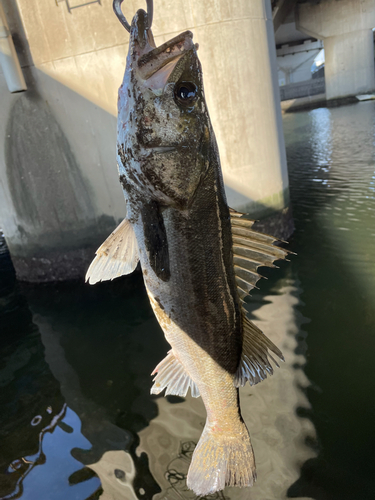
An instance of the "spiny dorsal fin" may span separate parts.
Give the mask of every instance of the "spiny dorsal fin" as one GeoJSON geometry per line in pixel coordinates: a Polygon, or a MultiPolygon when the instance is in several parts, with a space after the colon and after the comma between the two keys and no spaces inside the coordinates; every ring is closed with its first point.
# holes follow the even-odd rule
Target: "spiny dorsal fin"
{"type": "Polygon", "coordinates": [[[138,247],[134,231],[132,226],[128,219],[124,219],[99,248],[96,252],[96,257],[92,262],[86,274],[86,279],[90,284],[94,284],[100,281],[112,280],[123,275],[130,274],[136,267],[139,259],[138,254],[138,247]]]}
{"type": "MultiPolygon", "coordinates": [[[[250,290],[254,288],[258,280],[262,277],[257,271],[260,266],[274,267],[273,262],[280,259],[284,259],[290,252],[278,246],[274,245],[278,240],[272,236],[254,231],[252,227],[255,221],[243,218],[243,214],[230,208],[232,231],[234,268],[236,277],[237,289],[242,302],[250,290]]],[[[246,310],[242,307],[243,343],[241,360],[234,381],[236,387],[244,386],[248,380],[251,386],[258,383],[274,373],[270,360],[279,366],[277,362],[268,351],[272,351],[277,356],[284,361],[282,353],[246,316],[246,310]]]]}
{"type": "Polygon", "coordinates": [[[244,386],[248,380],[251,386],[263,381],[267,376],[273,374],[273,368],[270,362],[271,359],[279,368],[278,362],[272,356],[269,351],[271,351],[283,361],[285,360],[280,350],[265,336],[262,331],[253,324],[246,316],[246,312],[244,310],[242,315],[243,331],[243,343],[241,360],[235,376],[234,385],[237,387],[244,386]]]}
{"type": "Polygon", "coordinates": [[[232,231],[234,268],[239,295],[241,299],[245,298],[249,291],[256,287],[257,281],[262,277],[257,271],[260,266],[274,267],[273,262],[280,259],[284,259],[291,252],[274,244],[279,241],[272,236],[254,231],[252,227],[255,221],[242,218],[244,214],[230,209],[232,231]]]}
{"type": "Polygon", "coordinates": [[[182,365],[175,356],[172,350],[170,350],[167,355],[156,367],[151,376],[155,375],[153,381],[153,385],[151,389],[151,394],[159,394],[166,388],[165,396],[170,395],[175,395],[185,397],[190,387],[192,397],[200,397],[199,389],[187,373],[182,365]]]}

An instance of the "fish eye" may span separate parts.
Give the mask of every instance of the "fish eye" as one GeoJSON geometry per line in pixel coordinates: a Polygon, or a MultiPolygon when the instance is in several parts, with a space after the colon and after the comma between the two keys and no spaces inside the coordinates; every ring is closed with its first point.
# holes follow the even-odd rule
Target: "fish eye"
{"type": "Polygon", "coordinates": [[[175,97],[177,102],[183,105],[191,105],[195,100],[198,94],[196,85],[191,82],[180,82],[175,85],[174,91],[175,97]]]}

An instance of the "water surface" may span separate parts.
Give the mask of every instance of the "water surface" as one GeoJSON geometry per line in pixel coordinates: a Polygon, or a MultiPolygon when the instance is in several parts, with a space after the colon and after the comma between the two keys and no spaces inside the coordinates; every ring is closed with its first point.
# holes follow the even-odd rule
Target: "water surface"
{"type": "MultiPolygon", "coordinates": [[[[261,283],[247,305],[253,319],[283,351],[287,362],[271,378],[252,388],[241,389],[242,413],[251,433],[258,469],[258,481],[253,489],[228,489],[209,498],[264,500],[295,498],[372,500],[375,496],[374,457],[375,442],[374,423],[375,273],[375,183],[374,138],[375,104],[371,102],[333,109],[322,109],[285,115],[283,119],[296,230],[289,247],[298,254],[275,270],[265,270],[268,280],[261,283]]],[[[7,251],[2,245],[0,265],[0,498],[43,500],[195,499],[194,494],[186,489],[185,479],[192,453],[204,425],[205,412],[200,399],[150,396],[151,372],[169,349],[154,317],[139,273],[93,287],[80,283],[28,286],[16,282],[7,251]]]]}

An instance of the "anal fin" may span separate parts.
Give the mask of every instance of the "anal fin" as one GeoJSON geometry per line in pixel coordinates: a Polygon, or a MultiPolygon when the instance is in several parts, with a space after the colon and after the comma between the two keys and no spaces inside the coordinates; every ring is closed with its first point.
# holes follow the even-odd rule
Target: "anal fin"
{"type": "Polygon", "coordinates": [[[135,234],[131,223],[125,218],[96,251],[96,256],[92,262],[86,274],[86,279],[90,284],[94,284],[100,281],[112,280],[123,275],[129,274],[135,270],[139,259],[138,252],[138,248],[135,234]]]}
{"type": "Polygon", "coordinates": [[[248,380],[250,385],[254,385],[262,381],[269,375],[273,375],[273,367],[270,361],[271,359],[277,367],[280,367],[269,351],[271,351],[284,362],[284,358],[280,350],[263,334],[264,333],[246,317],[245,313],[243,313],[243,343],[241,360],[235,376],[234,385],[237,387],[244,386],[248,380]]]}
{"type": "Polygon", "coordinates": [[[173,352],[173,350],[170,350],[167,355],[156,367],[151,375],[155,375],[153,381],[153,385],[151,389],[151,394],[159,394],[166,388],[165,396],[170,395],[185,397],[190,387],[192,397],[199,397],[200,395],[198,387],[188,374],[182,364],[178,361],[173,352]]]}

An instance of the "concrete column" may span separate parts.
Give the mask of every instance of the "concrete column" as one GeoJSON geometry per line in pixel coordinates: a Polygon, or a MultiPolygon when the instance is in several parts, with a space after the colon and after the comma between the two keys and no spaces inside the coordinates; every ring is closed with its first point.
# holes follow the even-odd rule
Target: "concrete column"
{"type": "MultiPolygon", "coordinates": [[[[289,200],[287,167],[282,127],[275,44],[270,0],[239,1],[225,16],[214,15],[221,24],[208,24],[208,14],[213,12],[214,1],[203,2],[197,1],[196,9],[207,24],[196,27],[194,38],[200,43],[199,56],[202,62],[207,100],[210,113],[218,140],[229,206],[247,212],[255,218],[263,218],[275,212],[282,211],[287,205],[289,200]]],[[[223,11],[226,3],[222,2],[223,11]]]]}
{"type": "MultiPolygon", "coordinates": [[[[117,92],[122,80],[128,46],[128,35],[113,13],[111,0],[105,0],[76,8],[69,13],[65,3],[48,0],[17,0],[19,24],[12,17],[15,7],[13,0],[3,0],[11,32],[31,56],[22,64],[29,90],[22,95],[11,95],[5,89],[5,82],[0,73],[0,226],[3,230],[19,277],[27,281],[43,281],[73,278],[82,278],[95,249],[125,215],[125,208],[117,173],[115,155],[116,136],[117,92]]],[[[255,219],[275,214],[282,219],[288,203],[288,179],[280,110],[275,45],[270,0],[239,0],[235,3],[224,0],[200,0],[182,1],[159,0],[155,2],[153,30],[157,46],[189,28],[194,34],[194,41],[199,43],[199,55],[203,67],[206,99],[219,145],[229,204],[233,208],[249,212],[255,219]]],[[[144,0],[123,3],[124,14],[130,21],[138,8],[146,8],[144,0]]]]}
{"type": "Polygon", "coordinates": [[[374,50],[373,30],[362,30],[331,37],[324,38],[326,93],[327,99],[369,93],[375,91],[374,50]]]}
{"type": "Polygon", "coordinates": [[[326,90],[327,99],[334,99],[375,92],[374,49],[373,34],[372,29],[375,25],[375,0],[367,0],[359,2],[352,0],[326,0],[317,4],[309,3],[298,4],[296,10],[296,25],[297,29],[309,35],[323,40],[325,52],[325,68],[326,90]]]}

